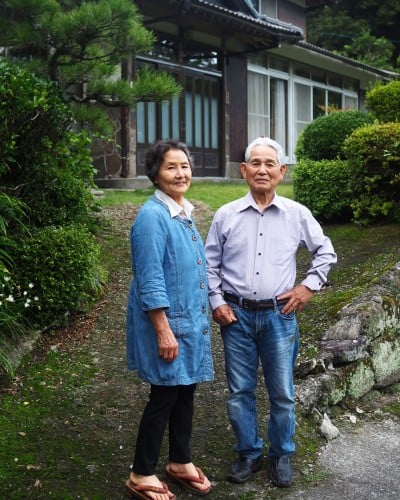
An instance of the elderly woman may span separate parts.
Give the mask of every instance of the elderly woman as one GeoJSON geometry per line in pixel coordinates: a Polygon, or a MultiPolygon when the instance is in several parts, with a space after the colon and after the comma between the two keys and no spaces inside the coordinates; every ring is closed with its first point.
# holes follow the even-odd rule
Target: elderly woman
{"type": "Polygon", "coordinates": [[[190,442],[191,438],[194,394],[197,383],[213,380],[205,258],[202,240],[191,215],[194,207],[183,197],[190,185],[192,176],[192,159],[185,144],[173,141],[160,141],[149,150],[146,157],[146,173],[156,187],[155,194],[141,207],[131,231],[131,247],[133,276],[128,299],[127,322],[127,356],[128,368],[136,371],[139,377],[150,384],[149,399],[143,413],[138,433],[134,461],[126,488],[132,496],[143,499],[168,500],[175,498],[165,483],[161,482],[155,474],[165,429],[169,425],[169,463],[166,468],[166,476],[193,494],[206,495],[211,489],[210,483],[199,468],[192,463],[190,442]]]}

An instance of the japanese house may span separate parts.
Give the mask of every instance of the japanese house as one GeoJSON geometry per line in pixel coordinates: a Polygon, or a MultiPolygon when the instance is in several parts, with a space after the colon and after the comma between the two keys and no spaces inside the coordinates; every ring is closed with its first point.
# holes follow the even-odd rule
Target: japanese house
{"type": "Polygon", "coordinates": [[[240,178],[239,166],[247,143],[258,136],[269,136],[281,143],[285,150],[288,165],[294,165],[296,141],[303,128],[315,118],[331,109],[364,109],[364,97],[369,86],[378,80],[392,80],[395,74],[342,57],[308,43],[305,38],[306,28],[306,8],[324,2],[299,0],[136,0],[144,25],[155,33],[158,41],[152,52],[139,56],[122,67],[122,77],[133,80],[136,69],[145,63],[173,74],[182,87],[182,93],[170,102],[156,103],[139,103],[135,109],[122,109],[114,118],[118,126],[116,145],[94,149],[94,164],[98,171],[96,182],[99,187],[134,187],[146,182],[143,161],[145,152],[154,141],[161,138],[175,138],[185,142],[195,157],[195,177],[231,179],[240,178]]]}

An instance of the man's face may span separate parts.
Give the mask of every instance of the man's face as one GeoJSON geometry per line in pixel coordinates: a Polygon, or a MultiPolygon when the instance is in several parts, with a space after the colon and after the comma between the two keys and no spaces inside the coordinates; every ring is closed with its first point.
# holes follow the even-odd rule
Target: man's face
{"type": "Polygon", "coordinates": [[[257,145],[251,151],[249,162],[241,164],[241,172],[243,177],[247,182],[250,188],[251,192],[258,194],[270,193],[274,193],[276,188],[284,176],[286,169],[285,165],[279,165],[276,151],[272,147],[264,145],[257,145]]]}

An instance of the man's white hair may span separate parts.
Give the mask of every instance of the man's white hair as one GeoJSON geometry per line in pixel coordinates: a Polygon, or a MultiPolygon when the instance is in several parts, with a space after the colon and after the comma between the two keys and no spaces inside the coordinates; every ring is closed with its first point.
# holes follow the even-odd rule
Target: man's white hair
{"type": "Polygon", "coordinates": [[[273,148],[276,152],[279,165],[285,165],[285,157],[283,149],[279,143],[272,139],[268,137],[259,137],[252,141],[247,147],[245,151],[245,161],[247,164],[250,158],[252,149],[257,146],[264,145],[273,148]]]}

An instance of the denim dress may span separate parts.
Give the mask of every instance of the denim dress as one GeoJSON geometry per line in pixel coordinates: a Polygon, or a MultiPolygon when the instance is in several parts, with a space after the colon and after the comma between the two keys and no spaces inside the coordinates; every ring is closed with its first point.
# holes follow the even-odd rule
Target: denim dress
{"type": "Polygon", "coordinates": [[[153,195],[140,209],[131,231],[131,251],[133,278],[128,297],[126,335],[128,368],[137,372],[141,379],[151,384],[168,386],[186,385],[213,380],[213,368],[210,339],[210,324],[208,310],[208,295],[204,249],[201,237],[193,221],[179,217],[172,217],[166,205],[153,195]],[[161,359],[158,354],[157,336],[148,315],[148,311],[160,308],[165,310],[169,323],[179,345],[179,356],[171,362],[161,359]]]}

